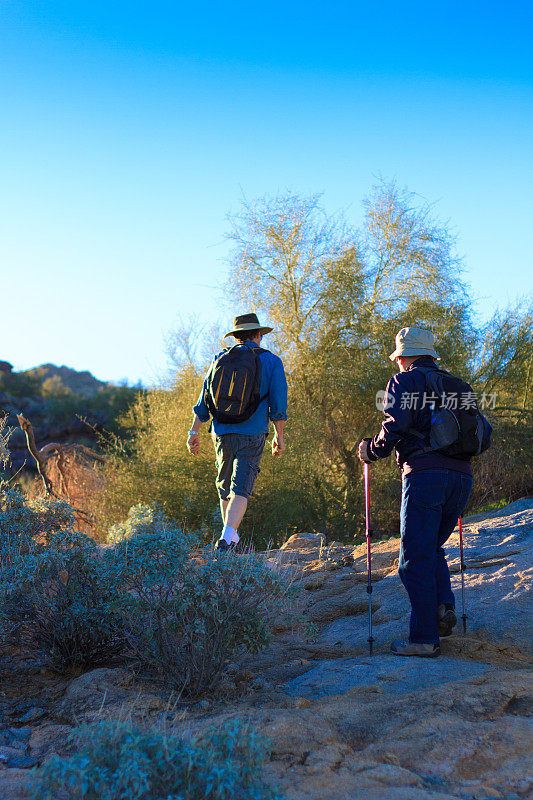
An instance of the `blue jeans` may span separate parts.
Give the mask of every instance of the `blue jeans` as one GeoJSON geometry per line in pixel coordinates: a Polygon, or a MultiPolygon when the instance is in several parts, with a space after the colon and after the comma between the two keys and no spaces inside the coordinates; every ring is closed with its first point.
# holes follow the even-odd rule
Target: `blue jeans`
{"type": "Polygon", "coordinates": [[[439,643],[437,606],[446,603],[455,605],[454,596],[451,589],[450,575],[442,545],[447,541],[466,505],[472,488],[472,477],[463,473],[447,469],[429,469],[412,472],[403,477],[400,527],[401,531],[401,544],[399,562],[399,576],[408,593],[411,605],[410,632],[409,640],[414,643],[439,643]]]}

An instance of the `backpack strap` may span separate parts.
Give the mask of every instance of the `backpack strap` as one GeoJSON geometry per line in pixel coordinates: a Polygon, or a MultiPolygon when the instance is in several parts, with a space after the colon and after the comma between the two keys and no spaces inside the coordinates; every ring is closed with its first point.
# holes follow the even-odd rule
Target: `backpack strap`
{"type": "MultiPolygon", "coordinates": [[[[425,381],[425,389],[427,389],[428,383],[427,378],[429,372],[437,372],[441,374],[446,374],[446,371],[441,369],[436,365],[422,365],[416,368],[424,373],[425,381]]],[[[416,437],[425,443],[427,437],[415,428],[408,428],[407,432],[416,437]]],[[[418,454],[433,452],[433,447],[428,444],[424,444],[417,453],[418,454]]]]}

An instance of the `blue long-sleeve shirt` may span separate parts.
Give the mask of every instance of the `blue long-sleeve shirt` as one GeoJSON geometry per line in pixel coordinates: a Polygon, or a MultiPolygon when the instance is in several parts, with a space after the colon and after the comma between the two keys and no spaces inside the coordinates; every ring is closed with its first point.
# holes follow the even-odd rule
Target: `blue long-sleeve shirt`
{"type": "MultiPolygon", "coordinates": [[[[268,433],[269,427],[269,421],[287,420],[287,383],[283,364],[280,358],[269,351],[259,352],[259,357],[261,364],[261,378],[260,395],[263,399],[254,413],[248,420],[237,424],[225,424],[213,419],[213,429],[216,435],[221,435],[229,433],[237,433],[249,435],[268,433]]],[[[199,397],[193,410],[199,419],[206,422],[211,418],[204,399],[207,386],[207,375],[199,397]]],[[[256,342],[248,341],[239,346],[257,348],[256,342]]],[[[214,361],[222,354],[218,353],[214,361]]]]}

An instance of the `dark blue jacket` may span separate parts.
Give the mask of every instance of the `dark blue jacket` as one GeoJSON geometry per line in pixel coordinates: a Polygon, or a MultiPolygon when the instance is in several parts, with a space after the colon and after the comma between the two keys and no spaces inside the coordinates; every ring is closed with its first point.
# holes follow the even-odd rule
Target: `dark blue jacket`
{"type": "Polygon", "coordinates": [[[471,474],[469,462],[448,457],[438,453],[415,454],[420,448],[421,438],[409,432],[411,428],[422,434],[429,436],[431,421],[431,410],[428,403],[424,404],[424,394],[427,390],[425,372],[418,367],[437,366],[430,356],[421,356],[411,365],[407,371],[398,373],[391,378],[386,387],[387,402],[384,411],[385,417],[380,432],[369,444],[368,450],[369,458],[375,460],[389,456],[394,448],[396,449],[396,462],[404,468],[404,472],[414,469],[444,468],[457,470],[471,474]]]}

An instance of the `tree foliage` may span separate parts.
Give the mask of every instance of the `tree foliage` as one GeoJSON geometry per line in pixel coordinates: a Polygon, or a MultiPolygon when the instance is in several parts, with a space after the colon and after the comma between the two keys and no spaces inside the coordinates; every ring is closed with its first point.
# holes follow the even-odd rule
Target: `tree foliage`
{"type": "Polygon", "coordinates": [[[328,515],[333,524],[353,529],[359,506],[361,472],[356,452],[359,439],[378,429],[379,417],[375,402],[376,390],[383,387],[393,371],[388,358],[397,329],[409,324],[433,329],[445,362],[462,372],[467,368],[475,340],[466,291],[460,279],[460,266],[449,231],[433,219],[431,208],[392,184],[378,186],[365,203],[364,226],[358,231],[351,230],[341,216],[327,218],[315,197],[307,199],[291,194],[247,205],[234,221],[231,237],[234,243],[229,291],[242,306],[252,307],[275,324],[278,349],[289,369],[292,438],[299,453],[305,441],[316,479],[315,484],[321,503],[334,511],[328,515]]]}
{"type": "MultiPolygon", "coordinates": [[[[291,193],[245,202],[231,221],[229,236],[232,243],[227,296],[236,312],[253,310],[274,326],[273,348],[284,360],[289,384],[288,448],[282,459],[273,460],[266,449],[260,477],[241,532],[252,536],[258,547],[296,531],[315,527],[340,537],[351,537],[362,529],[362,474],[356,453],[360,439],[378,432],[382,413],[376,406],[376,394],[397,369],[389,360],[397,331],[405,326],[427,327],[434,332],[442,365],[471,382],[479,397],[497,394],[496,407],[488,410],[504,453],[516,454],[503,475],[493,462],[498,446],[477,461],[480,478],[471,502],[513,496],[533,488],[531,467],[533,316],[527,301],[499,312],[483,327],[476,324],[450,226],[438,220],[432,206],[392,183],[379,183],[364,202],[363,224],[355,231],[340,214],[327,216],[318,196],[304,197],[291,193]]],[[[124,506],[156,497],[173,514],[195,526],[212,525],[217,499],[213,489],[214,468],[209,443],[204,438],[201,458],[193,461],[185,451],[184,436],[208,360],[197,328],[189,320],[170,340],[170,351],[178,371],[172,392],[149,394],[132,416],[137,418],[133,459],[121,473],[124,483],[116,494],[125,498],[124,506]],[[129,480],[136,494],[122,491],[129,480]]],[[[397,468],[391,458],[373,469],[374,527],[389,532],[396,530],[400,488],[397,468]]],[[[206,334],[211,356],[218,348],[216,330],[206,334]]]]}

